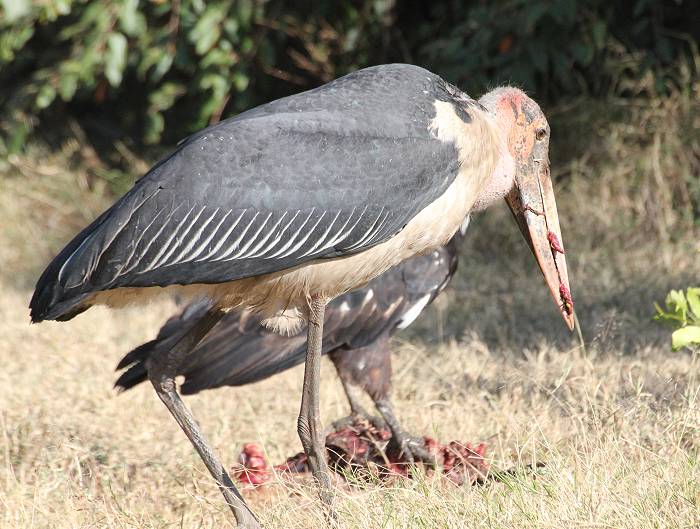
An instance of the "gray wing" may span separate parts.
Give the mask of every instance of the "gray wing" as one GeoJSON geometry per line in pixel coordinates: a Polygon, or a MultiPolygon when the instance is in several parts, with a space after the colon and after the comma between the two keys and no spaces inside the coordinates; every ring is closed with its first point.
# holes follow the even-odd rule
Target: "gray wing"
{"type": "Polygon", "coordinates": [[[209,128],[183,142],[177,151],[154,167],[135,187],[70,243],[47,268],[38,283],[31,305],[33,320],[71,318],[82,300],[92,292],[117,288],[224,282],[285,269],[314,259],[352,254],[383,242],[402,229],[409,220],[446,190],[459,168],[454,145],[436,140],[429,131],[437,98],[464,106],[464,99],[455,98],[454,88],[424,69],[407,65],[388,65],[359,71],[311,91],[275,101],[209,128]]]}

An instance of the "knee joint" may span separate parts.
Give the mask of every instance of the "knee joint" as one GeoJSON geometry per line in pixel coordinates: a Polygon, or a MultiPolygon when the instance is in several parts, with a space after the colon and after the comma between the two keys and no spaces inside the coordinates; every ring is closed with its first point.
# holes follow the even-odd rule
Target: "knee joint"
{"type": "Polygon", "coordinates": [[[175,389],[175,376],[174,371],[164,359],[155,357],[156,358],[149,358],[146,363],[147,376],[153,385],[158,389],[164,391],[171,391],[175,389]]]}

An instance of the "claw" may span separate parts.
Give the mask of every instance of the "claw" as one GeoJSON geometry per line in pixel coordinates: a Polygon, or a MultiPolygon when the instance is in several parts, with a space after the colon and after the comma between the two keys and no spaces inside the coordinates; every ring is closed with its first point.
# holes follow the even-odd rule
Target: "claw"
{"type": "Polygon", "coordinates": [[[411,466],[421,462],[430,468],[435,468],[437,464],[436,455],[429,444],[426,443],[425,439],[416,438],[400,433],[397,436],[396,432],[389,442],[386,450],[390,460],[397,465],[406,466],[411,466]]]}

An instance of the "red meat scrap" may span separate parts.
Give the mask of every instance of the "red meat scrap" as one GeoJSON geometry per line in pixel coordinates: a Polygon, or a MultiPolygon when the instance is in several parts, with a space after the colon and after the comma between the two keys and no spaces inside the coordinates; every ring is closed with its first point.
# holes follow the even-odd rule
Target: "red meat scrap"
{"type": "MultiPolygon", "coordinates": [[[[409,463],[391,444],[391,433],[387,430],[378,428],[366,421],[360,419],[349,425],[342,426],[327,435],[326,446],[329,466],[337,473],[344,476],[348,470],[358,475],[365,471],[372,476],[377,474],[386,479],[398,476],[410,478],[409,463]]],[[[475,445],[454,441],[444,445],[429,437],[424,437],[425,448],[434,455],[438,470],[454,485],[470,485],[483,482],[489,473],[489,464],[486,458],[486,445],[482,443],[475,445]]],[[[244,445],[238,459],[238,464],[232,468],[232,475],[237,481],[257,487],[269,481],[274,473],[303,473],[309,471],[307,460],[303,452],[289,458],[283,463],[270,468],[265,458],[262,448],[253,442],[244,445]]]]}

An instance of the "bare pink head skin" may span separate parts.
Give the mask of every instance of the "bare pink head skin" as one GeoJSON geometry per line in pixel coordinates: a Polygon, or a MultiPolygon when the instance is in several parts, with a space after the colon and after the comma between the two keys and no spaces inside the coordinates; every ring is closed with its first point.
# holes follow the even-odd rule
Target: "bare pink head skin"
{"type": "Polygon", "coordinates": [[[539,105],[519,89],[511,87],[499,87],[482,96],[479,101],[494,119],[504,147],[494,173],[475,203],[475,209],[483,209],[499,198],[504,197],[537,261],[550,291],[569,329],[574,330],[574,314],[558,216],[549,168],[549,147],[550,127],[539,105]]]}

